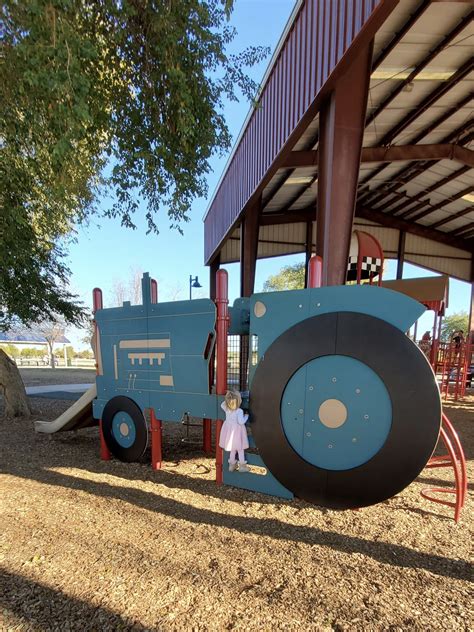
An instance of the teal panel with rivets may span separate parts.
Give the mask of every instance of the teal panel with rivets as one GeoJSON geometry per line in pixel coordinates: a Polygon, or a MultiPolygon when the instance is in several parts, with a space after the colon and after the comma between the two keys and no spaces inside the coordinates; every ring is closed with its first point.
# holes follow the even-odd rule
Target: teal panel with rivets
{"type": "Polygon", "coordinates": [[[281,400],[281,416],[284,432],[292,448],[308,462],[318,467],[329,470],[348,470],[365,463],[381,449],[389,434],[392,421],[392,405],[387,389],[378,375],[365,364],[353,358],[339,355],[330,355],[312,360],[295,372],[287,384],[281,400]]]}
{"type": "Polygon", "coordinates": [[[246,460],[250,467],[250,472],[229,471],[228,464],[229,453],[225,452],[223,468],[223,482],[232,486],[281,498],[290,499],[294,498],[293,493],[285,487],[269,472],[260,456],[257,454],[246,452],[246,460]]]}
{"type": "Polygon", "coordinates": [[[271,343],[292,326],[310,317],[333,312],[354,312],[370,315],[385,321],[403,331],[407,331],[426,309],[423,305],[401,293],[370,285],[355,285],[353,286],[337,286],[280,292],[253,294],[250,300],[250,327],[252,358],[250,369],[250,384],[257,364],[271,343]]]}
{"type": "Polygon", "coordinates": [[[150,299],[150,277],[145,273],[142,284],[143,305],[132,306],[126,302],[123,307],[98,310],[95,317],[98,326],[101,374],[97,376],[97,397],[93,406],[95,418],[100,418],[106,402],[116,395],[124,395],[135,401],[142,409],[154,408],[156,416],[164,421],[180,421],[186,412],[194,416],[213,418],[218,416],[216,396],[209,395],[209,363],[215,340],[216,309],[214,302],[208,299],[151,304],[150,299]]]}

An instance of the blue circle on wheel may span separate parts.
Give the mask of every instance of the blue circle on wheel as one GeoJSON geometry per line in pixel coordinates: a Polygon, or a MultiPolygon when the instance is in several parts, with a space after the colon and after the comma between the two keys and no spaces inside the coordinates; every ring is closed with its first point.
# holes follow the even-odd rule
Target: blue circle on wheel
{"type": "Polygon", "coordinates": [[[128,413],[121,411],[114,416],[112,424],[112,432],[113,436],[119,445],[125,448],[129,448],[134,444],[136,437],[136,431],[134,421],[128,413]]]}
{"type": "Polygon", "coordinates": [[[385,385],[379,376],[367,365],[351,357],[340,355],[332,355],[315,358],[298,369],[288,381],[281,400],[281,417],[284,432],[292,448],[305,460],[315,466],[329,470],[348,470],[366,463],[382,448],[390,432],[392,421],[392,403],[385,385]]]}

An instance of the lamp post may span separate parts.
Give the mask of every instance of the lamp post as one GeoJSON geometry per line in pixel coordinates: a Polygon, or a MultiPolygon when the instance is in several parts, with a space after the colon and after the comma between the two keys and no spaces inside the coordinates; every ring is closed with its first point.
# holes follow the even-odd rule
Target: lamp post
{"type": "Polygon", "coordinates": [[[189,277],[189,298],[191,301],[192,297],[192,288],[200,288],[202,287],[198,280],[198,276],[197,276],[193,278],[191,274],[189,277]]]}

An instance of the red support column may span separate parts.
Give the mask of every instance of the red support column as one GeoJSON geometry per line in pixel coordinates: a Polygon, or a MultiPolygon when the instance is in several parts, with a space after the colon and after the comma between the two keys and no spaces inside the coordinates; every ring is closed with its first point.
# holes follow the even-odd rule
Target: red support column
{"type": "Polygon", "coordinates": [[[203,451],[207,454],[212,454],[212,423],[211,419],[205,418],[203,420],[203,451]]]}
{"type": "Polygon", "coordinates": [[[151,462],[153,471],[161,469],[162,461],[162,421],[157,419],[153,409],[150,409],[151,444],[151,462]]]}
{"type": "Polygon", "coordinates": [[[261,198],[259,198],[258,203],[248,211],[242,221],[240,228],[240,297],[250,297],[254,290],[256,267],[256,263],[258,251],[258,244],[260,217],[261,198]]]}
{"type": "Polygon", "coordinates": [[[436,311],[434,313],[434,320],[432,337],[432,341],[430,355],[430,363],[435,371],[436,356],[438,347],[436,338],[437,334],[437,329],[438,315],[436,311]]]}
{"type": "MultiPolygon", "coordinates": [[[[228,310],[228,275],[226,270],[219,270],[217,273],[216,301],[217,309],[217,343],[216,354],[217,360],[216,383],[216,391],[218,395],[225,395],[227,388],[227,343],[229,319],[228,310]]],[[[216,482],[222,485],[223,475],[222,471],[223,463],[223,451],[219,446],[219,441],[222,424],[222,420],[218,419],[216,423],[216,482]]]]}
{"type": "MultiPolygon", "coordinates": [[[[240,297],[250,297],[254,291],[258,245],[259,230],[261,203],[261,198],[259,198],[256,204],[249,209],[242,220],[240,228],[240,297]]],[[[241,391],[247,389],[249,352],[249,339],[248,335],[241,335],[240,340],[239,363],[239,387],[241,391]]]]}
{"type": "Polygon", "coordinates": [[[308,288],[317,288],[321,287],[322,277],[322,266],[323,262],[321,257],[314,255],[310,259],[308,267],[308,288]]]}
{"type": "MultiPolygon", "coordinates": [[[[105,442],[102,429],[102,420],[99,420],[100,451],[100,456],[101,460],[111,460],[111,454],[105,442]]],[[[95,315],[96,311],[103,308],[103,302],[102,291],[98,288],[93,288],[93,315],[95,315]]],[[[96,322],[94,319],[94,335],[96,343],[95,345],[96,351],[96,356],[98,353],[97,349],[98,331],[96,322]]],[[[99,358],[97,357],[96,358],[96,373],[99,374],[99,358]]]]}
{"type": "Polygon", "coordinates": [[[156,280],[151,278],[150,282],[151,286],[151,303],[154,304],[158,303],[158,284],[156,280]]]}
{"type": "MultiPolygon", "coordinates": [[[[216,283],[217,285],[217,275],[220,265],[220,254],[210,263],[210,298],[215,301],[217,292],[216,283]]],[[[203,451],[207,454],[212,454],[212,420],[208,419],[203,419],[203,451]]],[[[214,374],[215,350],[214,348],[209,364],[209,392],[211,392],[214,384],[214,374]]]]}
{"type": "Polygon", "coordinates": [[[324,104],[320,112],[320,135],[318,157],[318,193],[316,253],[323,258],[322,285],[343,285],[346,279],[348,256],[357,191],[357,186],[367,103],[373,43],[363,50],[338,80],[334,91],[324,104]]]}
{"type": "Polygon", "coordinates": [[[307,221],[306,224],[306,231],[305,248],[306,252],[305,269],[305,287],[310,287],[309,282],[309,264],[312,254],[312,249],[313,243],[312,245],[313,233],[313,221],[307,221]]]}

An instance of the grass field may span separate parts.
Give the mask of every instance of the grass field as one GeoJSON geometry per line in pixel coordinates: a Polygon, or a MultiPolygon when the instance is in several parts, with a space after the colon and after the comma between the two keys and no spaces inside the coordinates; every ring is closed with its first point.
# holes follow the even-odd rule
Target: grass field
{"type": "Polygon", "coordinates": [[[19,370],[25,386],[34,386],[56,384],[93,383],[96,374],[95,369],[85,368],[60,368],[52,369],[48,367],[20,367],[19,370]]]}

